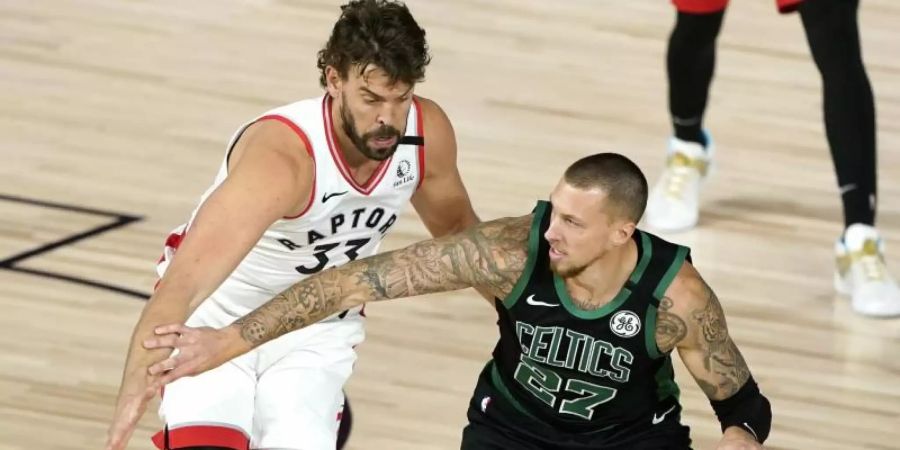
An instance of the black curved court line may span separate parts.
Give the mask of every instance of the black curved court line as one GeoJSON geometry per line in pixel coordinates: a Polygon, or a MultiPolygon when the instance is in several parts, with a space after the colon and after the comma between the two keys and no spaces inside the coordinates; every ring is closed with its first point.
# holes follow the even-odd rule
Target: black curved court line
{"type": "Polygon", "coordinates": [[[135,290],[89,279],[44,270],[19,267],[15,265],[28,259],[80,241],[127,225],[142,220],[143,217],[84,207],[2,194],[0,194],[0,200],[47,208],[111,218],[114,221],[37,247],[0,260],[0,269],[64,281],[110,291],[142,299],[149,299],[149,294],[135,290]]]}

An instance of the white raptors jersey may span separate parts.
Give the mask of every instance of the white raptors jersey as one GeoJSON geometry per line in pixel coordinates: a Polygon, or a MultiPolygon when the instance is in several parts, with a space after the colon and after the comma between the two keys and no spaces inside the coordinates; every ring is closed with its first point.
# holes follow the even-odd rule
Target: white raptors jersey
{"type": "MultiPolygon", "coordinates": [[[[423,178],[423,146],[421,110],[417,101],[413,102],[408,115],[405,134],[393,156],[380,164],[366,184],[360,185],[353,180],[340,149],[331,118],[331,97],[326,95],[320,98],[304,100],[274,109],[240,128],[233,137],[215,182],[202,197],[200,205],[227,176],[228,155],[243,131],[251,124],[260,120],[278,120],[290,126],[306,144],[315,163],[315,178],[309,206],[298,217],[284,218],[273,223],[229,277],[205,303],[213,302],[233,316],[244,315],[303,278],[326,269],[374,254],[386,233],[396,221],[423,178]]],[[[162,275],[185,233],[189,233],[190,221],[170,234],[158,271],[162,275]]]]}

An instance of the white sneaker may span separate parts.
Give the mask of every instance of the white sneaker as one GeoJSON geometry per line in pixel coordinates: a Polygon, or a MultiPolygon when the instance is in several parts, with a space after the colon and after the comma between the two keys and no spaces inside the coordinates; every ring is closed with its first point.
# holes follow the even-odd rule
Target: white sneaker
{"type": "Polygon", "coordinates": [[[706,150],[701,144],[682,140],[672,137],[669,146],[666,168],[658,181],[650,192],[646,213],[646,224],[651,228],[662,231],[677,231],[689,229],[698,223],[700,186],[711,166],[714,147],[711,137],[706,133],[707,143],[706,150]]]}
{"type": "Polygon", "coordinates": [[[888,273],[884,257],[884,245],[876,228],[863,224],[853,224],[845,230],[843,238],[838,240],[835,245],[836,260],[837,264],[834,280],[835,287],[838,292],[850,296],[853,309],[862,315],[885,317],[900,315],[900,290],[892,276],[888,273]]]}

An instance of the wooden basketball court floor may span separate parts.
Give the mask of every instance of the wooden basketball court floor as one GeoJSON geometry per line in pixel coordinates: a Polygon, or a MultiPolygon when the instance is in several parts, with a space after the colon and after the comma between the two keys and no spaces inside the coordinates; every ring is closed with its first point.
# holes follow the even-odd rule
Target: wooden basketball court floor
{"type": "MultiPolygon", "coordinates": [[[[216,172],[227,138],[240,123],[271,107],[320,94],[314,60],[337,15],[339,1],[3,0],[0,4],[0,338],[0,449],[101,449],[112,408],[129,334],[154,280],[153,266],[167,232],[185,219],[216,172]]],[[[665,236],[693,247],[695,262],[724,303],[732,333],[775,408],[770,449],[900,449],[900,321],[859,318],[832,289],[832,243],[841,230],[840,206],[820,113],[820,84],[797,16],[777,16],[771,1],[735,0],[726,18],[707,123],[718,143],[717,170],[704,192],[702,220],[696,231],[665,236]]],[[[449,114],[458,134],[460,167],[478,212],[484,218],[527,213],[536,199],[544,198],[568,163],[589,152],[619,151],[638,161],[652,180],[660,173],[668,132],[663,54],[674,13],[667,1],[409,0],[411,9],[428,32],[434,59],[417,93],[437,100],[449,114]]],[[[470,291],[369,306],[368,337],[348,389],[356,417],[351,449],[457,449],[469,394],[496,338],[493,312],[470,291]]],[[[877,99],[880,176],[879,224],[888,244],[890,266],[900,275],[900,6],[893,0],[866,0],[861,9],[864,51],[877,99]]],[[[697,449],[713,448],[720,431],[709,404],[679,365],[686,421],[692,428],[697,449]]],[[[426,237],[411,208],[384,247],[393,248],[426,237]]],[[[150,449],[148,438],[160,424],[151,405],[129,448],[150,449]]]]}

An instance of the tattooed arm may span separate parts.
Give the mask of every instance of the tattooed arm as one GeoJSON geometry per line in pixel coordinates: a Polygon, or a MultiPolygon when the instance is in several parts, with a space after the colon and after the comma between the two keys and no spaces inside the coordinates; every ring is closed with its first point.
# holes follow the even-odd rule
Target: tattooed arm
{"type": "Polygon", "coordinates": [[[222,330],[194,329],[179,325],[160,326],[155,332],[161,336],[144,342],[146,348],[178,348],[180,353],[150,367],[151,374],[169,371],[161,382],[166,383],[185,375],[194,375],[216,367],[228,360],[279,336],[312,324],[341,311],[372,301],[415,296],[479,286],[489,291],[491,295],[503,298],[510,292],[524,269],[527,257],[528,239],[532,215],[501,219],[481,223],[452,236],[420,242],[399,250],[361,259],[320,273],[303,280],[222,330]]]}
{"type": "Polygon", "coordinates": [[[456,290],[480,285],[496,297],[503,298],[509,293],[523,271],[527,254],[527,241],[532,215],[515,218],[506,218],[479,224],[461,233],[443,238],[419,242],[403,249],[366,258],[329,270],[301,281],[235,323],[246,343],[256,346],[291,331],[307,326],[333,314],[368,302],[456,290]]]}
{"type": "MultiPolygon", "coordinates": [[[[702,390],[712,402],[732,398],[750,378],[750,371],[739,350],[729,335],[723,310],[716,295],[690,263],[685,262],[673,283],[668,289],[659,306],[657,321],[656,338],[659,349],[664,352],[677,349],[684,364],[702,390]]],[[[744,441],[757,445],[755,437],[738,427],[728,427],[723,436],[723,442],[744,441]]],[[[719,448],[731,448],[720,443],[719,448]]]]}
{"type": "Polygon", "coordinates": [[[701,388],[710,400],[721,400],[732,396],[748,379],[750,372],[740,352],[728,334],[724,313],[717,297],[692,265],[686,261],[661,302],[658,313],[656,336],[661,351],[668,351],[677,348],[685,365],[701,388]]]}

